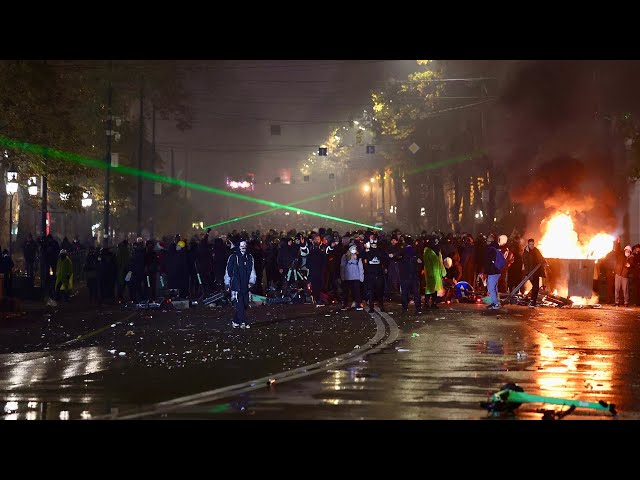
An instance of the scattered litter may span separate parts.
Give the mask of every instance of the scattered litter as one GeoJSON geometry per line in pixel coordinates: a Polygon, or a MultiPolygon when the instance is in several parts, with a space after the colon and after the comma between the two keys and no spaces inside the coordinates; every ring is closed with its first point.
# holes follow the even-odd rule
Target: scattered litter
{"type": "Polygon", "coordinates": [[[524,315],[520,314],[514,314],[514,316],[518,316],[521,317],[524,315]]]}
{"type": "Polygon", "coordinates": [[[230,348],[226,348],[228,349],[224,349],[223,352],[229,352],[230,350],[230,348]]]}
{"type": "Polygon", "coordinates": [[[360,349],[360,345],[355,345],[354,349],[360,349]]]}
{"type": "Polygon", "coordinates": [[[332,315],[329,314],[325,314],[325,317],[329,317],[332,315]]]}
{"type": "Polygon", "coordinates": [[[117,351],[115,349],[113,350],[109,350],[109,353],[114,354],[116,354],[117,351]]]}
{"type": "Polygon", "coordinates": [[[126,336],[133,336],[135,335],[133,331],[132,330],[128,330],[130,331],[127,331],[126,336]]]}
{"type": "Polygon", "coordinates": [[[126,356],[126,353],[124,352],[119,352],[119,356],[124,357],[122,356],[126,356]]]}
{"type": "Polygon", "coordinates": [[[269,386],[275,383],[277,381],[274,379],[268,379],[267,384],[269,386]]]}
{"type": "Polygon", "coordinates": [[[524,351],[520,351],[516,353],[516,357],[519,359],[522,359],[527,358],[528,354],[524,351]]]}
{"type": "Polygon", "coordinates": [[[129,326],[133,326],[134,324],[135,323],[131,322],[130,321],[129,326]]]}
{"type": "Polygon", "coordinates": [[[116,324],[111,324],[111,328],[117,327],[116,326],[116,324]]]}
{"type": "Polygon", "coordinates": [[[398,348],[397,351],[400,352],[408,352],[411,350],[409,349],[398,348]]]}
{"type": "Polygon", "coordinates": [[[603,326],[603,324],[597,324],[598,328],[599,327],[603,326]]]}
{"type": "Polygon", "coordinates": [[[415,332],[411,334],[412,338],[419,337],[419,334],[415,332]]]}

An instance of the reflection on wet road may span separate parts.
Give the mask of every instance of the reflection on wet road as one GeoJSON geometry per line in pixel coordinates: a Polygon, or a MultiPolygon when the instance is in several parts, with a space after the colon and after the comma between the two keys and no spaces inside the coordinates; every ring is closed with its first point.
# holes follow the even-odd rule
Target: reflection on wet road
{"type": "MultiPolygon", "coordinates": [[[[167,418],[295,419],[492,419],[478,404],[507,383],[517,383],[528,393],[544,396],[597,402],[601,400],[617,404],[620,419],[636,419],[640,411],[638,310],[550,309],[531,310],[513,306],[491,315],[481,307],[457,306],[418,317],[403,317],[396,309],[394,317],[402,327],[403,339],[390,348],[359,363],[323,373],[291,384],[278,385],[242,396],[242,408],[232,408],[237,399],[193,407],[169,414],[167,418]]],[[[517,418],[541,418],[540,408],[560,411],[562,407],[539,404],[525,404],[517,410],[517,418]]],[[[580,408],[566,418],[611,419],[610,414],[580,408]]]]}
{"type": "MultiPolygon", "coordinates": [[[[178,409],[151,418],[269,419],[491,419],[479,403],[508,383],[517,383],[528,393],[550,397],[616,403],[620,419],[636,419],[640,410],[640,336],[638,329],[640,309],[536,309],[510,306],[497,313],[487,311],[480,305],[456,305],[419,315],[402,315],[396,306],[389,314],[401,328],[400,340],[360,360],[286,383],[276,383],[239,395],[178,409]]],[[[0,355],[0,382],[4,397],[4,419],[74,419],[99,417],[112,411],[121,413],[155,403],[261,377],[294,368],[353,349],[357,335],[361,343],[375,334],[374,319],[360,311],[344,315],[338,311],[313,310],[289,320],[269,322],[249,331],[237,332],[197,314],[150,321],[141,319],[65,349],[0,355]],[[136,334],[126,336],[129,328],[136,334]]],[[[541,419],[538,408],[559,408],[527,403],[518,409],[517,418],[541,419]]],[[[599,419],[612,418],[601,412],[578,409],[566,418],[599,419]]]]}

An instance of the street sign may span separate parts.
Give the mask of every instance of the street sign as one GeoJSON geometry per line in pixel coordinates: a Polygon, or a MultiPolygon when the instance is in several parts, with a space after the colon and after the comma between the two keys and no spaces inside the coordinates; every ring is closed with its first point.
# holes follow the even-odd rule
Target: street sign
{"type": "Polygon", "coordinates": [[[367,145],[366,148],[366,153],[369,154],[374,154],[375,152],[375,146],[373,145],[367,145]]]}
{"type": "Polygon", "coordinates": [[[420,148],[414,141],[408,148],[411,152],[413,154],[417,153],[417,152],[420,148]]]}

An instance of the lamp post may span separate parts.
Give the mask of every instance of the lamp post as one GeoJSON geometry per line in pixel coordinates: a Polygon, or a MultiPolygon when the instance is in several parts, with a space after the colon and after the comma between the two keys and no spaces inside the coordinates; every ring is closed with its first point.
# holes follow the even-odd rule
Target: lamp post
{"type": "Polygon", "coordinates": [[[13,197],[18,190],[18,180],[17,173],[14,167],[11,167],[7,173],[6,192],[10,198],[9,213],[9,254],[11,257],[12,251],[12,239],[13,217],[13,197]]]}
{"type": "MultiPolygon", "coordinates": [[[[27,189],[30,196],[33,197],[37,196],[38,194],[37,177],[29,177],[28,180],[27,189]]],[[[37,231],[37,223],[36,210],[34,210],[34,230],[33,234],[37,237],[36,233],[37,231]]]]}

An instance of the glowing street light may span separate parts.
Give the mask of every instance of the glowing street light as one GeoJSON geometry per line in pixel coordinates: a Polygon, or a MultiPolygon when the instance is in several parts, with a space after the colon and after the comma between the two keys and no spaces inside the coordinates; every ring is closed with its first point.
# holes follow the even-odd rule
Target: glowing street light
{"type": "Polygon", "coordinates": [[[28,182],[28,192],[30,196],[37,196],[38,194],[37,177],[29,177],[28,182]]]}
{"type": "Polygon", "coordinates": [[[13,211],[13,197],[18,190],[18,175],[16,170],[12,166],[7,173],[6,192],[10,198],[9,213],[9,254],[11,257],[12,249],[12,243],[13,211]]]}
{"type": "Polygon", "coordinates": [[[93,201],[90,195],[92,195],[87,191],[82,193],[81,206],[87,208],[92,206],[93,201]]]}

